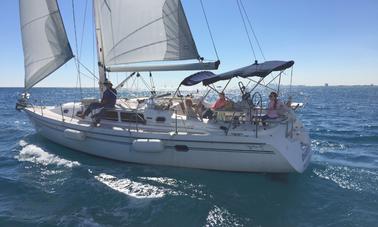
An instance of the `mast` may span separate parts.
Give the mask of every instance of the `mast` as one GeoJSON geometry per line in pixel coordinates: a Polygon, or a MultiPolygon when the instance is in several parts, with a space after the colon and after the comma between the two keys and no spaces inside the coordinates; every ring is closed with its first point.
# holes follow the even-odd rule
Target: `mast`
{"type": "Polygon", "coordinates": [[[106,78],[105,64],[104,59],[105,59],[104,54],[103,42],[101,26],[99,14],[98,4],[95,3],[95,0],[92,1],[93,6],[95,21],[96,42],[97,46],[98,66],[99,72],[99,79],[98,83],[99,83],[100,96],[102,99],[102,95],[105,89],[103,84],[106,78]]]}

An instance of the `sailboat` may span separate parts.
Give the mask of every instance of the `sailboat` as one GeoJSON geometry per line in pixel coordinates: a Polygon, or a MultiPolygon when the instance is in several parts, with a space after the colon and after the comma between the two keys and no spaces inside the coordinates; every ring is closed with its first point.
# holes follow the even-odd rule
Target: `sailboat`
{"type": "Polygon", "coordinates": [[[262,117],[266,111],[262,105],[262,96],[255,88],[273,73],[278,73],[274,78],[280,78],[285,71],[293,66],[294,61],[268,61],[261,63],[256,62],[241,68],[219,74],[208,71],[218,69],[219,61],[207,62],[199,55],[180,0],[93,0],[98,61],[100,95],[105,89],[103,85],[111,72],[127,72],[132,73],[117,88],[126,81],[142,72],[193,70],[198,71],[183,80],[173,94],[158,94],[153,89],[150,96],[118,101],[115,108],[107,109],[99,124],[94,125],[91,116],[84,118],[77,117],[93,100],[83,99],[80,103],[72,102],[54,106],[40,106],[31,104],[27,91],[74,57],[56,0],[20,0],[20,16],[25,65],[25,92],[21,96],[16,107],[25,112],[39,134],[56,143],[77,151],[109,159],[134,163],[226,171],[255,172],[303,172],[309,164],[312,154],[309,135],[302,122],[296,116],[295,109],[290,105],[287,111],[275,119],[263,121],[262,117]],[[212,118],[205,118],[198,112],[189,116],[188,111],[191,107],[185,100],[190,99],[193,106],[208,108],[210,104],[205,99],[210,90],[221,93],[215,84],[220,81],[229,81],[239,79],[249,79],[257,82],[250,90],[240,80],[239,85],[242,98],[241,102],[234,102],[226,108],[215,110],[212,118]],[[209,91],[201,96],[194,94],[185,97],[179,90],[183,87],[201,84],[209,91]],[[162,62],[162,64],[147,64],[152,62],[162,62]],[[196,60],[188,64],[186,60],[196,60]]]}

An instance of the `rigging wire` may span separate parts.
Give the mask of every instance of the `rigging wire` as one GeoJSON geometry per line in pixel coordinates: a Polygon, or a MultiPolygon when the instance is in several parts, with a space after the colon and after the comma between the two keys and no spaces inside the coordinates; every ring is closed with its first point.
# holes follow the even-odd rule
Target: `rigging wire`
{"type": "Polygon", "coordinates": [[[75,60],[78,76],[77,74],[80,88],[80,90],[81,100],[83,97],[82,88],[81,84],[80,69],[79,59],[79,53],[77,37],[76,20],[75,11],[75,7],[74,0],[72,0],[72,9],[73,21],[74,29],[75,41],[76,55],[75,60]]]}
{"type": "Polygon", "coordinates": [[[130,89],[132,89],[133,88],[135,83],[137,79],[137,77],[134,77],[134,79],[131,85],[130,89]]]}
{"type": "Polygon", "coordinates": [[[148,90],[152,93],[153,90],[152,89],[144,79],[142,76],[142,75],[139,74],[139,77],[148,90]]]}
{"type": "Polygon", "coordinates": [[[84,31],[86,22],[87,8],[88,4],[88,0],[86,0],[85,5],[84,16],[82,28],[82,32],[81,35],[82,33],[80,44],[80,50],[79,52],[81,57],[83,43],[84,35],[84,31]]]}
{"type": "Polygon", "coordinates": [[[261,54],[264,60],[266,60],[265,56],[262,50],[260,43],[254,30],[252,24],[248,15],[246,11],[242,0],[240,0],[240,3],[245,15],[251,31],[252,31],[252,33],[254,37],[254,39],[255,39],[261,54]]]}
{"type": "MultiPolygon", "coordinates": [[[[88,72],[92,75],[95,80],[97,79],[98,80],[100,79],[93,73],[95,72],[90,71],[84,64],[79,61],[81,60],[77,60],[80,65],[84,67],[85,70],[86,68],[87,72],[88,72]]],[[[83,74],[82,71],[81,74],[83,74]]]]}
{"type": "Polygon", "coordinates": [[[219,60],[219,56],[218,53],[213,37],[210,27],[207,17],[203,4],[203,0],[200,0],[201,6],[205,19],[207,26],[211,39],[212,43],[217,59],[218,60],[219,60]]]}
{"type": "Polygon", "coordinates": [[[243,23],[246,33],[251,48],[255,61],[257,61],[257,60],[254,48],[253,47],[252,43],[248,30],[243,14],[241,8],[239,1],[240,0],[236,0],[240,15],[242,19],[243,23]]]}

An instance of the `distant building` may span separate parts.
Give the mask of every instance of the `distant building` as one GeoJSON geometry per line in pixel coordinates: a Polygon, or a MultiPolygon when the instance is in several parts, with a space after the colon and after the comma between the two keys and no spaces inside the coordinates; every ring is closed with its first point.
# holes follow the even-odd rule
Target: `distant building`
{"type": "Polygon", "coordinates": [[[327,87],[329,86],[328,83],[325,83],[324,86],[327,87]]]}

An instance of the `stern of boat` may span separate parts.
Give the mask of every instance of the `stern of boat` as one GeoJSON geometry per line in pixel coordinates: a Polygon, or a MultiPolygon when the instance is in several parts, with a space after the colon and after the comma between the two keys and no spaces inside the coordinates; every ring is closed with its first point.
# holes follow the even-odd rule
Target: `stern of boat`
{"type": "Polygon", "coordinates": [[[290,112],[283,132],[285,136],[280,138],[277,135],[277,139],[275,139],[273,146],[284,156],[295,171],[300,173],[304,172],[307,168],[310,162],[312,154],[311,145],[311,141],[308,132],[301,121],[297,118],[294,112],[290,112]]]}

